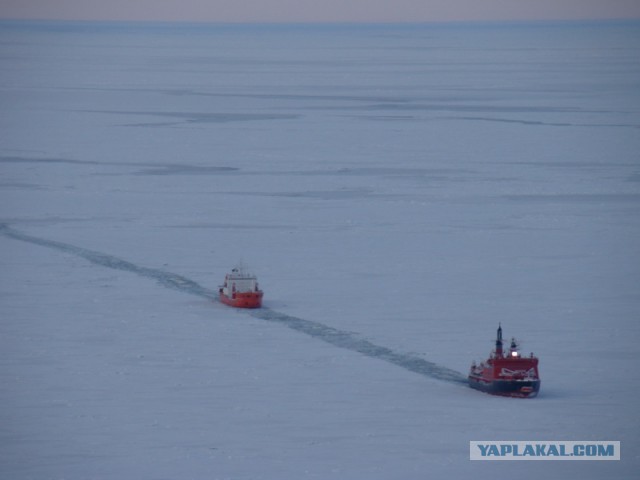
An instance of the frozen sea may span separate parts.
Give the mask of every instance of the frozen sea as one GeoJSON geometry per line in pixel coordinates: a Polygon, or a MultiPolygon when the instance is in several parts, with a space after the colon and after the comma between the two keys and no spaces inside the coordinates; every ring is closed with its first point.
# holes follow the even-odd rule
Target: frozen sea
{"type": "Polygon", "coordinates": [[[640,70],[640,23],[303,26],[19,23],[3,22],[0,29],[0,477],[14,480],[299,479],[636,479],[640,469],[640,70]],[[542,393],[533,400],[497,398],[471,390],[463,382],[470,362],[487,357],[498,325],[541,358],[542,393]],[[619,440],[621,461],[470,462],[470,440],[619,440]],[[214,300],[225,273],[241,259],[257,274],[266,295],[263,310],[235,311],[214,300]]]}

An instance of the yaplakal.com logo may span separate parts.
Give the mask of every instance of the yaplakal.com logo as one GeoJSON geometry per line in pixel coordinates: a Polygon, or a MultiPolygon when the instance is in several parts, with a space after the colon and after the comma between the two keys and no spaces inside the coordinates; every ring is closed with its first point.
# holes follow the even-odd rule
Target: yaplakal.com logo
{"type": "Polygon", "coordinates": [[[620,460],[620,441],[470,441],[470,460],[620,460]]]}

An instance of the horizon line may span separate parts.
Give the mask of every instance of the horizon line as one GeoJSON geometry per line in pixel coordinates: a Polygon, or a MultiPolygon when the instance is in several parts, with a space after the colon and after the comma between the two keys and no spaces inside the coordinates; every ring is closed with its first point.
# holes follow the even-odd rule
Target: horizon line
{"type": "Polygon", "coordinates": [[[0,23],[36,23],[95,24],[141,24],[180,25],[223,25],[227,26],[242,25],[271,26],[285,25],[296,26],[330,25],[339,26],[376,25],[395,25],[399,26],[406,25],[483,25],[520,24],[524,25],[549,24],[621,23],[640,23],[640,16],[636,17],[586,18],[579,19],[573,18],[541,19],[486,19],[432,20],[405,20],[383,21],[343,20],[320,20],[316,21],[294,20],[287,21],[223,20],[181,20],[139,19],[79,19],[0,17],[0,23]]]}

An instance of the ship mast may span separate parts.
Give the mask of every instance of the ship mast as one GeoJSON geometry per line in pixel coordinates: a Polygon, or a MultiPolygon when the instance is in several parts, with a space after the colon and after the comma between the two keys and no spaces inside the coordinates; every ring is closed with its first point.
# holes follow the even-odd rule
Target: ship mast
{"type": "Polygon", "coordinates": [[[495,349],[496,357],[501,358],[503,357],[503,350],[502,331],[500,323],[497,332],[496,347],[495,349]]]}

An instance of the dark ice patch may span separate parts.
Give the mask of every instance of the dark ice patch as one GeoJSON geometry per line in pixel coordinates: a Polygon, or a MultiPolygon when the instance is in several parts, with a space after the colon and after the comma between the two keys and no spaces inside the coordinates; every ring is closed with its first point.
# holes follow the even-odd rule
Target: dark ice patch
{"type": "Polygon", "coordinates": [[[184,124],[207,124],[255,121],[284,120],[297,119],[301,115],[293,114],[255,113],[219,113],[185,112],[141,111],[108,111],[91,111],[91,113],[97,113],[118,115],[137,116],[158,117],[166,120],[155,122],[138,122],[126,124],[125,126],[166,126],[184,124]]]}

